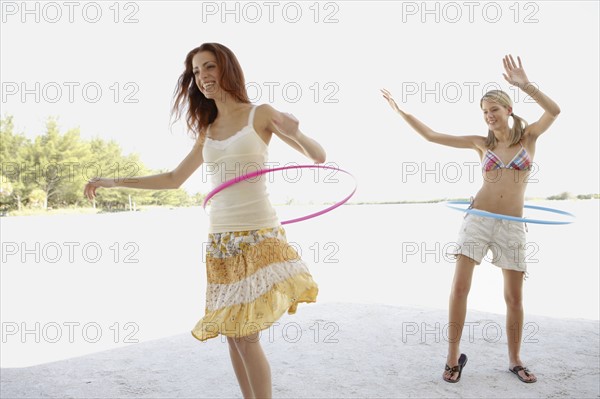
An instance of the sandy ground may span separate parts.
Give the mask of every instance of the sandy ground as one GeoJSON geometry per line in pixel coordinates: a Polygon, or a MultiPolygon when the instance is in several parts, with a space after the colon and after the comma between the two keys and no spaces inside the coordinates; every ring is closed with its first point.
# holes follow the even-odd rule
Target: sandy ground
{"type": "MultiPolygon", "coordinates": [[[[467,317],[471,332],[465,331],[460,349],[469,356],[469,361],[458,384],[448,384],[441,379],[447,344],[445,337],[446,310],[417,309],[380,305],[337,303],[302,305],[296,315],[284,316],[278,325],[262,334],[261,339],[271,365],[275,398],[390,398],[394,397],[505,398],[600,398],[599,321],[527,316],[522,351],[522,359],[539,378],[536,384],[524,384],[508,371],[507,349],[503,315],[470,311],[467,317]]],[[[1,368],[1,398],[226,398],[241,397],[229,360],[227,346],[220,338],[202,344],[186,332],[179,335],[61,361],[23,368],[1,368]]]]}

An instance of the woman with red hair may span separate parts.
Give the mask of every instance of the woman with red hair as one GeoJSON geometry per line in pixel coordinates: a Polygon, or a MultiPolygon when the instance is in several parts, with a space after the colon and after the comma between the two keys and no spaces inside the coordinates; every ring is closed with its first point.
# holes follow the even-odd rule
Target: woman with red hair
{"type": "MultiPolygon", "coordinates": [[[[194,337],[203,341],[221,335],[227,336],[232,364],[244,398],[269,398],[272,394],[270,367],[260,345],[259,332],[269,327],[286,312],[295,313],[298,303],[316,301],[318,289],[310,274],[306,265],[287,241],[285,233],[269,200],[264,177],[239,182],[213,197],[209,222],[208,250],[206,255],[207,277],[206,314],[191,331],[194,337]]],[[[123,187],[155,190],[177,188],[204,163],[211,164],[212,182],[213,188],[231,178],[232,171],[244,171],[249,166],[266,169],[267,149],[273,134],[317,163],[325,163],[325,152],[317,142],[303,134],[299,129],[299,122],[292,115],[279,112],[269,105],[253,106],[248,99],[243,72],[234,54],[226,47],[217,43],[206,43],[189,52],[185,60],[185,70],[179,78],[172,112],[178,119],[185,109],[187,126],[196,139],[192,150],[174,170],[157,175],[124,179],[94,178],[85,186],[84,193],[89,199],[93,198],[98,187],[123,187]]]]}

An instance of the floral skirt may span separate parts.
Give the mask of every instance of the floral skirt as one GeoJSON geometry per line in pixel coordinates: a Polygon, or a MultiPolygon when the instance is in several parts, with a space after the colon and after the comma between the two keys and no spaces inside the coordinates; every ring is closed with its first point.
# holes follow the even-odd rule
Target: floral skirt
{"type": "Polygon", "coordinates": [[[215,337],[220,334],[230,337],[240,337],[247,336],[268,328],[286,312],[295,314],[298,303],[316,302],[318,288],[305,264],[292,246],[288,244],[283,226],[255,230],[209,234],[209,239],[206,258],[207,276],[206,303],[205,316],[199,321],[191,332],[194,337],[202,341],[215,337]]]}

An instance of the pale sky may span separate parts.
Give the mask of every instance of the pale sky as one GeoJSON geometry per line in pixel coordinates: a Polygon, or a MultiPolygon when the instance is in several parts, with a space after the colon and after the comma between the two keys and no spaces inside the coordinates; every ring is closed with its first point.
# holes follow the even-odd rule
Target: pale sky
{"type": "MultiPolygon", "coordinates": [[[[471,196],[482,185],[476,152],[434,145],[420,138],[388,105],[378,92],[382,86],[391,90],[400,105],[435,130],[452,134],[487,134],[478,101],[487,89],[500,88],[512,95],[515,113],[534,123],[542,114],[541,108],[503,80],[502,56],[509,53],[520,56],[530,80],[560,105],[563,113],[538,143],[534,171],[526,196],[546,196],[566,191],[577,193],[598,193],[599,6],[597,1],[475,2],[381,2],[194,2],[190,1],[80,2],[27,2],[2,1],[1,51],[2,115],[13,115],[17,131],[31,135],[42,134],[47,116],[57,115],[62,132],[79,125],[83,138],[99,137],[118,141],[125,153],[137,152],[149,168],[174,168],[186,155],[192,144],[180,123],[169,131],[169,114],[173,91],[187,52],[205,42],[221,42],[235,53],[244,71],[251,100],[256,104],[269,103],[281,111],[293,113],[300,121],[301,130],[324,145],[329,161],[353,173],[359,181],[355,201],[388,201],[471,196]]],[[[272,162],[306,164],[311,162],[278,140],[272,140],[269,153],[272,162]]],[[[205,174],[200,170],[183,185],[191,193],[209,190],[205,174]]],[[[318,200],[320,188],[309,177],[294,187],[318,200]]],[[[346,194],[348,185],[340,185],[339,198],[346,194]]],[[[278,198],[280,188],[272,187],[272,196],[278,198]]]]}

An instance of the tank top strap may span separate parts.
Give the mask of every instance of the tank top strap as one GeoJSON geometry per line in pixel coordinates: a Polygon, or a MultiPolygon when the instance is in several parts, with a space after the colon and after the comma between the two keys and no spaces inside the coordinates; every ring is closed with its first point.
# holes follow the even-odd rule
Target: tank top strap
{"type": "Polygon", "coordinates": [[[254,117],[255,111],[257,107],[258,106],[254,105],[253,106],[249,114],[248,121],[248,126],[252,127],[253,128],[254,117]]]}

